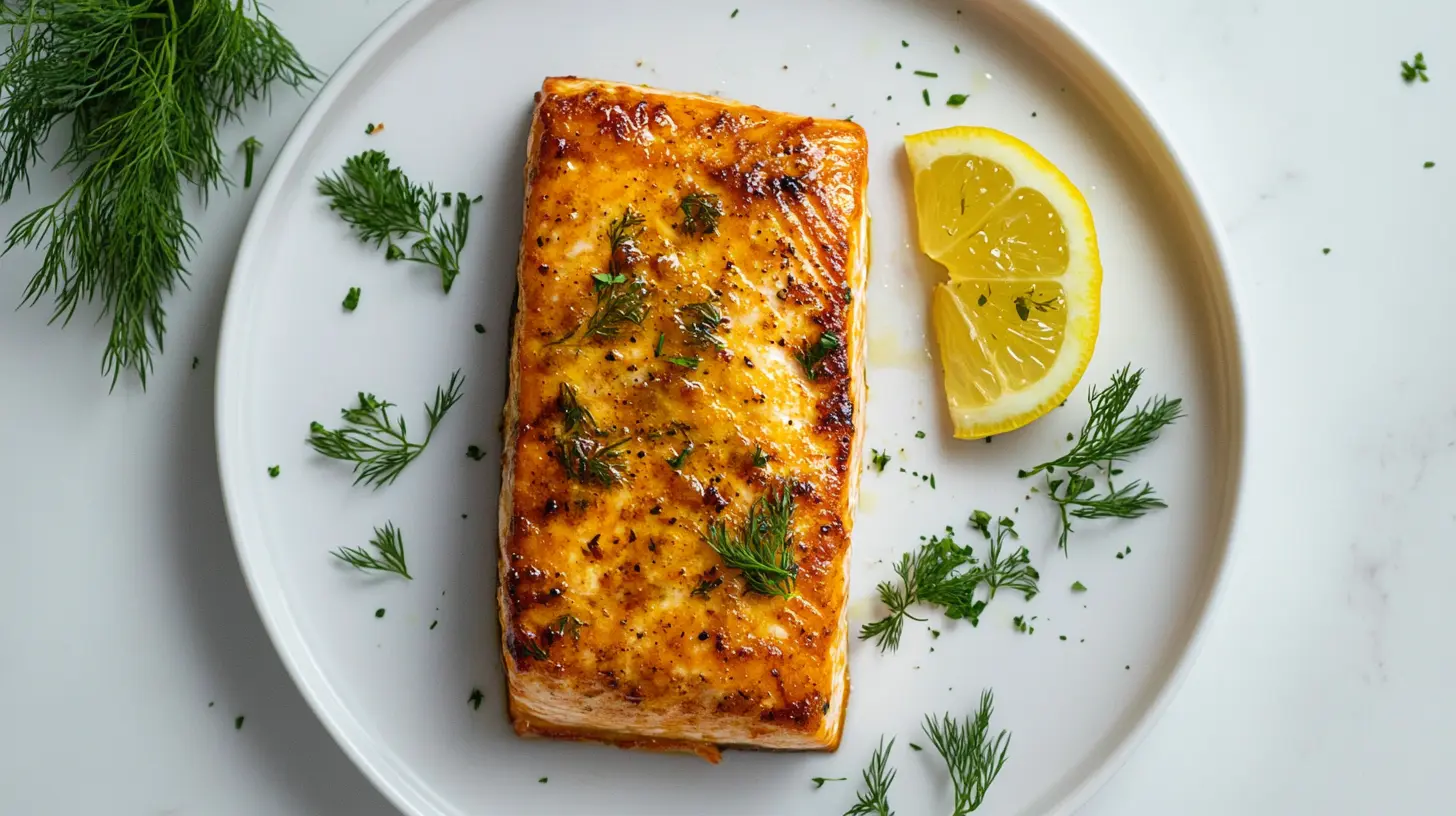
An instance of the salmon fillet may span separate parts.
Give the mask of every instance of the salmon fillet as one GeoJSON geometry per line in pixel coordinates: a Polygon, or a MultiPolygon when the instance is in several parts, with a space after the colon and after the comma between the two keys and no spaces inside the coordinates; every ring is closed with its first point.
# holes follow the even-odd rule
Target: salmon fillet
{"type": "Polygon", "coordinates": [[[500,501],[499,612],[511,718],[518,735],[605,741],[627,747],[694,752],[716,763],[721,747],[833,751],[839,742],[848,693],[846,605],[853,512],[861,466],[864,306],[867,255],[867,144],[862,128],[850,122],[794,116],[704,96],[574,78],[548,78],[538,93],[529,143],[500,501]]]}

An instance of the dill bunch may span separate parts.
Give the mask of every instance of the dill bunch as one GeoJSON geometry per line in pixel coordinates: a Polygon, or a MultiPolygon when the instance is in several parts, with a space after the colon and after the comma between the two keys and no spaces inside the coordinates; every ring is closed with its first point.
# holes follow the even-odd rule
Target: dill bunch
{"type": "Polygon", "coordinates": [[[274,83],[298,88],[318,77],[252,0],[0,0],[0,28],[8,29],[9,41],[0,55],[0,204],[9,200],[42,157],[41,150],[61,123],[66,145],[53,166],[71,172],[74,181],[57,200],[21,218],[8,230],[1,256],[20,246],[44,247],[41,264],[24,290],[23,304],[35,305],[48,296],[53,300],[52,322],[68,323],[81,303],[98,303],[113,324],[101,363],[114,388],[123,371],[134,371],[144,387],[165,336],[165,298],[187,275],[186,265],[199,235],[183,211],[184,189],[195,188],[204,201],[211,190],[230,184],[217,138],[218,127],[252,101],[266,100],[274,83]]]}

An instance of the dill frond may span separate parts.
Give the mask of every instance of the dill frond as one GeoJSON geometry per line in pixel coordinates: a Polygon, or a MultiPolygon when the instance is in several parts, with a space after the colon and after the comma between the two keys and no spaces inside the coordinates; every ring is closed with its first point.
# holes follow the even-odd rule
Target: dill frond
{"type": "Polygon", "coordinates": [[[391,415],[390,410],[397,405],[360,391],[357,406],[343,409],[340,413],[347,426],[330,430],[318,422],[311,423],[308,441],[315,451],[328,458],[354,463],[355,484],[369,484],[377,488],[394,482],[406,466],[423,452],[443,417],[461,398],[464,379],[457,370],[451,375],[448,385],[437,388],[433,404],[426,404],[428,427],[424,440],[418,443],[409,441],[406,422],[402,416],[391,415]]]}
{"type": "Polygon", "coordinates": [[[731,530],[726,523],[717,519],[710,521],[702,538],[723,560],[726,566],[740,571],[749,591],[787,599],[793,597],[798,568],[793,551],[792,521],[794,509],[793,483],[785,481],[756,498],[738,531],[731,530]]]}
{"type": "Polygon", "coordinates": [[[715,232],[719,220],[723,214],[720,198],[714,194],[695,192],[682,197],[680,208],[683,214],[682,225],[684,231],[690,235],[707,235],[715,232]]]}
{"type": "Polygon", "coordinates": [[[22,246],[43,246],[42,261],[21,295],[25,306],[52,298],[52,322],[68,323],[82,303],[98,303],[111,328],[101,362],[113,389],[124,372],[133,372],[144,388],[166,334],[164,300],[184,278],[198,233],[183,211],[182,196],[189,186],[204,195],[229,182],[217,136],[220,123],[236,118],[247,103],[266,100],[274,83],[298,88],[317,79],[298,53],[252,0],[196,0],[186,3],[115,2],[111,0],[30,0],[24,3],[0,3],[0,26],[11,34],[0,58],[0,203],[7,202],[41,157],[41,147],[60,123],[69,122],[68,138],[54,166],[73,173],[73,181],[57,200],[24,216],[8,228],[2,255],[22,246]]]}
{"type": "Polygon", "coordinates": [[[857,801],[843,816],[894,816],[894,812],[890,807],[888,792],[897,773],[895,769],[888,767],[888,759],[894,744],[894,738],[890,739],[887,744],[882,736],[867,768],[862,772],[863,790],[857,791],[857,801]]]}
{"type": "Polygon", "coordinates": [[[391,523],[387,522],[384,528],[374,528],[374,536],[370,542],[379,553],[378,557],[362,548],[344,547],[330,553],[338,559],[361,570],[368,571],[392,572],[412,581],[412,577],[407,571],[402,533],[391,523]]]}
{"type": "Polygon", "coordinates": [[[1004,766],[1010,743],[1010,734],[1004,730],[991,739],[989,730],[994,698],[991,689],[983,690],[978,713],[958,722],[947,713],[937,718],[927,715],[922,727],[946,765],[954,790],[954,808],[952,816],[966,816],[980,807],[989,788],[1004,766]]]}

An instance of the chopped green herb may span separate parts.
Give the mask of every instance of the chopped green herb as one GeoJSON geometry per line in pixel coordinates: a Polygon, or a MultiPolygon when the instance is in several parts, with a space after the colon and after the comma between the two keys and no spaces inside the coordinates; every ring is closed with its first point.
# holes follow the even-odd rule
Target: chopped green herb
{"type": "Polygon", "coordinates": [[[235,718],[235,730],[241,730],[245,719],[245,716],[240,715],[235,718]]]}
{"type": "Polygon", "coordinates": [[[1428,82],[1427,67],[1422,52],[1417,52],[1411,62],[1401,61],[1402,79],[1408,84],[1414,83],[1418,79],[1422,82],[1428,82]]]}
{"type": "Polygon", "coordinates": [[[354,547],[343,547],[330,553],[338,559],[362,571],[393,572],[407,579],[413,579],[407,571],[402,533],[390,522],[383,528],[374,528],[374,536],[369,543],[380,552],[379,558],[362,548],[354,547]]]}
{"type": "Polygon", "coordinates": [[[547,777],[542,777],[538,779],[538,783],[541,784],[547,784],[549,778],[547,777]]]}
{"type": "Polygon", "coordinates": [[[485,334],[486,330],[483,324],[479,323],[474,324],[474,329],[477,334],[485,334]]]}
{"type": "Polygon", "coordinates": [[[926,438],[926,432],[922,430],[917,430],[915,433],[915,438],[922,439],[926,438]]]}
{"type": "Polygon", "coordinates": [[[467,457],[476,461],[481,461],[485,456],[485,452],[477,445],[472,444],[467,447],[466,455],[467,457]]]}
{"type": "Polygon", "coordinates": [[[359,287],[352,287],[348,289],[345,297],[342,302],[342,308],[346,311],[351,312],[355,310],[359,303],[361,291],[359,287]]]}
{"type": "Polygon", "coordinates": [[[667,356],[665,359],[670,363],[677,366],[695,370],[701,362],[701,358],[694,356],[667,356]]]}
{"type": "Polygon", "coordinates": [[[429,630],[433,630],[437,627],[439,622],[438,620],[433,620],[429,628],[429,630]]]}
{"type": "Polygon", "coordinates": [[[703,535],[704,540],[723,560],[726,566],[740,571],[749,591],[787,599],[793,597],[798,570],[794,555],[792,521],[795,504],[793,495],[794,483],[782,481],[754,501],[742,525],[734,533],[722,520],[714,519],[709,522],[703,535]]]}
{"type": "Polygon", "coordinates": [[[908,48],[910,46],[909,45],[908,41],[903,40],[901,41],[902,47],[908,48]]]}
{"type": "Polygon", "coordinates": [[[847,781],[847,778],[836,778],[814,777],[810,779],[813,782],[816,789],[822,788],[825,783],[837,781],[847,781]]]}
{"type": "Polygon", "coordinates": [[[954,789],[954,808],[952,816],[965,816],[979,808],[989,788],[1004,766],[1011,735],[1003,729],[993,740],[988,731],[993,709],[993,692],[987,688],[982,695],[979,709],[976,714],[958,722],[947,713],[938,718],[927,716],[922,728],[946,764],[954,789]]]}
{"type": "Polygon", "coordinates": [[[665,333],[660,333],[655,346],[654,353],[654,357],[660,357],[661,355],[665,339],[665,333]]]}
{"type": "Polygon", "coordinates": [[[706,235],[715,233],[719,219],[723,214],[721,200],[717,195],[699,192],[695,192],[684,196],[680,203],[680,208],[683,214],[682,225],[684,231],[690,235],[706,235]]]}
{"type": "Polygon", "coordinates": [[[1083,583],[1079,581],[1075,581],[1071,586],[1071,590],[1074,592],[1083,592],[1088,591],[1086,587],[1083,583]]]}
{"type": "Polygon", "coordinates": [[[1059,635],[1059,640],[1064,641],[1068,639],[1066,635],[1059,635]]]}
{"type": "Polygon", "coordinates": [[[276,478],[280,475],[281,469],[279,465],[268,466],[267,471],[270,478],[276,478]]]}
{"type": "Polygon", "coordinates": [[[690,595],[705,598],[709,598],[713,590],[717,589],[723,582],[723,578],[721,576],[710,579],[701,580],[697,586],[691,591],[690,595]]]}
{"type": "Polygon", "coordinates": [[[197,369],[200,363],[200,357],[194,356],[192,360],[192,363],[191,367],[193,370],[197,369]]]}
{"type": "Polygon", "coordinates": [[[817,342],[795,353],[795,357],[802,365],[808,378],[812,381],[817,380],[819,375],[818,368],[822,362],[841,346],[840,338],[835,334],[827,331],[821,334],[817,342]]]}
{"type": "Polygon", "coordinates": [[[377,618],[384,618],[386,611],[384,608],[380,608],[375,611],[374,616],[377,618]]]}
{"type": "Polygon", "coordinates": [[[725,346],[724,340],[715,333],[725,322],[725,318],[714,303],[709,301],[686,304],[677,311],[676,320],[682,329],[695,344],[721,348],[725,346]]]}
{"type": "Polygon", "coordinates": [[[588,625],[574,615],[564,614],[553,621],[547,628],[547,632],[555,639],[561,639],[569,637],[575,642],[579,642],[582,627],[588,625]]]}
{"type": "Polygon", "coordinates": [[[958,54],[961,53],[961,49],[959,45],[954,45],[954,52],[958,54]]]}
{"type": "Polygon", "coordinates": [[[923,89],[922,92],[923,99],[926,106],[931,106],[931,102],[929,93],[928,89],[923,89]]]}
{"type": "Polygon", "coordinates": [[[568,477],[583,484],[598,484],[607,488],[620,481],[625,475],[621,447],[631,440],[629,436],[610,444],[604,444],[596,438],[601,433],[591,412],[580,403],[575,387],[563,382],[559,388],[557,404],[563,415],[563,433],[558,436],[556,455],[568,477]]]}
{"type": "Polygon", "coordinates": [[[241,143],[240,149],[245,155],[244,188],[250,188],[252,182],[255,156],[257,151],[262,148],[262,144],[253,136],[249,136],[241,143]]]}
{"type": "Polygon", "coordinates": [[[1433,168],[1435,166],[1435,162],[1431,161],[1426,161],[1423,165],[1424,168],[1427,169],[1433,168]]]}
{"type": "Polygon", "coordinates": [[[934,474],[929,474],[928,477],[929,484],[932,489],[936,489],[936,480],[934,474]]]}
{"type": "Polygon", "coordinates": [[[1322,254],[1326,255],[1330,255],[1331,249],[1327,247],[1326,247],[1322,249],[1322,254]]]}
{"type": "Polygon", "coordinates": [[[878,472],[883,472],[885,467],[891,459],[890,454],[876,449],[872,449],[872,465],[876,468],[878,472]]]}
{"type": "Polygon", "coordinates": [[[483,701],[483,694],[481,690],[477,688],[474,688],[468,698],[467,702],[472,706],[474,710],[479,710],[480,706],[483,701]]]}
{"type": "Polygon", "coordinates": [[[626,279],[625,275],[619,273],[615,274],[603,272],[591,274],[594,289],[599,291],[611,285],[625,283],[626,279]]]}
{"type": "Polygon", "coordinates": [[[983,294],[978,297],[977,306],[984,306],[987,302],[987,296],[983,294]]]}
{"type": "Polygon", "coordinates": [[[688,458],[696,448],[690,440],[681,450],[673,456],[667,459],[668,464],[675,470],[681,470],[688,458]]]}
{"type": "Polygon", "coordinates": [[[591,275],[597,302],[594,311],[584,324],[578,324],[551,345],[563,343],[582,331],[577,344],[596,338],[616,338],[628,324],[641,325],[648,312],[647,296],[649,292],[646,282],[628,277],[626,273],[638,258],[635,248],[635,241],[642,233],[646,218],[629,207],[625,208],[622,216],[610,223],[607,233],[609,249],[607,271],[591,275]]]}
{"type": "Polygon", "coordinates": [[[317,422],[311,423],[308,441],[315,451],[328,458],[354,463],[355,484],[370,484],[377,488],[395,481],[404,468],[424,451],[443,417],[461,398],[464,379],[458,369],[451,375],[448,385],[438,388],[432,405],[426,405],[428,428],[424,440],[418,443],[409,441],[404,418],[390,415],[389,410],[394,404],[363,392],[358,393],[359,406],[341,411],[346,427],[330,430],[317,422]]]}
{"type": "Polygon", "coordinates": [[[912,742],[908,743],[909,747],[913,750],[918,752],[923,750],[922,746],[912,742]]]}
{"type": "Polygon", "coordinates": [[[901,70],[902,68],[902,63],[896,61],[895,66],[896,70],[901,70]]]}
{"type": "Polygon", "coordinates": [[[729,19],[737,17],[739,13],[739,9],[735,8],[731,14],[729,19]]]}
{"type": "MultiPolygon", "coordinates": [[[[969,97],[968,94],[962,94],[958,93],[949,95],[946,105],[958,107],[965,104],[969,97]]],[[[984,295],[982,299],[984,302],[984,295]]]]}
{"type": "Polygon", "coordinates": [[[915,70],[913,73],[918,76],[933,78],[938,78],[938,73],[927,71],[919,70],[915,70]]]}
{"type": "Polygon", "coordinates": [[[932,639],[938,639],[942,633],[939,630],[929,629],[932,639]]]}
{"type": "Polygon", "coordinates": [[[755,446],[751,459],[751,463],[753,467],[758,468],[766,467],[769,461],[769,457],[760,446],[755,446]]]}
{"type": "Polygon", "coordinates": [[[341,171],[318,177],[318,191],[331,200],[330,205],[364,242],[371,242],[377,247],[387,244],[387,260],[405,260],[436,267],[440,271],[442,290],[448,293],[460,271],[459,256],[467,240],[471,200],[462,192],[451,223],[441,214],[440,196],[432,185],[422,186],[414,183],[380,151],[369,150],[348,158],[341,171]],[[408,253],[394,241],[412,239],[408,253]]]}

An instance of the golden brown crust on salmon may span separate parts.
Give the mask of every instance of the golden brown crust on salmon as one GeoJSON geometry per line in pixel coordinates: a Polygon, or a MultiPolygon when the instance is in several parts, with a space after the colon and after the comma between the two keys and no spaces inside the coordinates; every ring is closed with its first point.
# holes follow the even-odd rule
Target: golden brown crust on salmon
{"type": "Polygon", "coordinates": [[[858,124],[778,113],[704,96],[573,78],[550,78],[539,92],[530,137],[500,506],[500,615],[512,721],[521,735],[598,740],[629,747],[691,751],[716,762],[719,747],[831,750],[838,746],[847,697],[847,601],[850,538],[859,474],[863,401],[863,296],[867,257],[866,140],[858,124]],[[789,599],[754,592],[703,538],[713,522],[738,531],[753,503],[790,490],[795,578],[789,599]],[[630,290],[645,310],[615,324],[617,333],[597,331],[605,297],[630,290]],[[682,209],[691,195],[721,211],[714,228],[682,209]],[[613,253],[608,235],[629,211],[643,219],[613,253]],[[563,384],[594,422],[564,411],[563,384]],[[797,356],[817,345],[823,354],[810,372],[797,356]],[[586,468],[588,453],[606,470],[586,468]]]}

